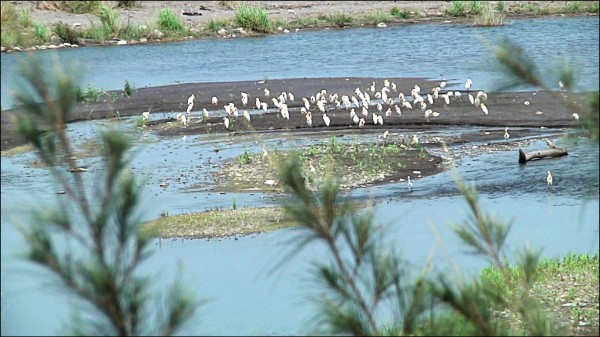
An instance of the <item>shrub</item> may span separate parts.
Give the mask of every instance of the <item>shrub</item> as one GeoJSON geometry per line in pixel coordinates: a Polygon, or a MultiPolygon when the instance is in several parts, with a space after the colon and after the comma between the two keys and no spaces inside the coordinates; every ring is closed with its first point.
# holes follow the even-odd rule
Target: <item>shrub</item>
{"type": "Polygon", "coordinates": [[[27,9],[19,9],[18,12],[18,22],[21,27],[27,27],[32,26],[32,21],[30,11],[27,9]]]}
{"type": "Polygon", "coordinates": [[[353,18],[343,13],[341,13],[337,14],[331,15],[327,17],[327,20],[332,23],[339,27],[343,27],[349,24],[353,21],[353,18]]]}
{"type": "Polygon", "coordinates": [[[243,4],[236,10],[235,15],[235,22],[240,26],[248,30],[251,30],[262,33],[266,33],[270,32],[271,28],[271,24],[266,10],[260,7],[256,6],[250,6],[243,4]]]}
{"type": "Polygon", "coordinates": [[[486,4],[483,8],[482,12],[474,18],[474,26],[496,26],[504,24],[504,14],[496,12],[490,4],[486,4]]]}
{"type": "Polygon", "coordinates": [[[9,2],[0,2],[0,24],[3,31],[8,27],[16,24],[18,17],[17,12],[13,4],[9,2]]]}
{"type": "Polygon", "coordinates": [[[485,7],[487,7],[490,5],[489,4],[481,2],[482,1],[472,1],[471,3],[471,7],[469,13],[473,15],[479,15],[484,11],[485,7]]]}
{"type": "Polygon", "coordinates": [[[121,21],[120,14],[115,10],[108,5],[102,4],[98,16],[101,22],[104,33],[108,35],[118,35],[121,29],[121,21]]]}
{"type": "Polygon", "coordinates": [[[209,21],[208,25],[208,29],[212,31],[217,31],[222,28],[226,28],[228,26],[229,22],[228,20],[222,19],[212,19],[212,17],[209,21]]]}
{"type": "Polygon", "coordinates": [[[368,22],[374,25],[375,25],[382,22],[388,22],[390,21],[390,17],[388,13],[380,10],[368,14],[364,17],[368,22]]]}
{"type": "Polygon", "coordinates": [[[394,7],[390,10],[390,14],[395,17],[400,18],[407,19],[411,17],[410,11],[398,8],[399,7],[394,7]]]}
{"type": "Polygon", "coordinates": [[[78,44],[78,39],[80,35],[80,33],[76,30],[71,28],[68,24],[64,23],[60,20],[56,25],[54,29],[54,31],[58,37],[60,37],[63,42],[65,42],[73,44],[78,44]]]}
{"type": "Polygon", "coordinates": [[[157,25],[160,30],[168,31],[173,32],[180,32],[185,30],[184,26],[179,17],[175,14],[173,10],[169,8],[165,8],[159,12],[159,16],[157,21],[157,25]]]}
{"type": "Polygon", "coordinates": [[[124,88],[123,90],[123,94],[128,97],[132,96],[133,92],[133,90],[136,88],[127,80],[125,80],[124,88]]]}
{"type": "Polygon", "coordinates": [[[498,3],[496,5],[496,10],[502,12],[505,10],[505,5],[504,1],[498,1],[498,3]]]}
{"type": "Polygon", "coordinates": [[[60,9],[74,14],[79,14],[94,13],[100,10],[102,5],[103,1],[60,1],[60,9]]]}
{"type": "Polygon", "coordinates": [[[464,1],[452,1],[452,3],[450,7],[449,8],[445,8],[444,12],[448,15],[453,16],[462,16],[466,15],[466,7],[464,1]]]}
{"type": "Polygon", "coordinates": [[[42,42],[46,42],[49,40],[50,36],[50,31],[49,27],[45,24],[34,22],[33,25],[35,37],[42,42]]]}

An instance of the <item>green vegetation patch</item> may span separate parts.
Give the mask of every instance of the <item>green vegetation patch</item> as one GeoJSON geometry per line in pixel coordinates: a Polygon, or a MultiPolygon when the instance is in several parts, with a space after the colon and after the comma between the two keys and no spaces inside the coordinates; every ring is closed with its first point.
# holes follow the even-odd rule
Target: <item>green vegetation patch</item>
{"type": "Polygon", "coordinates": [[[430,155],[421,144],[406,144],[401,141],[380,141],[368,144],[364,144],[357,141],[352,143],[343,143],[333,135],[328,142],[310,145],[300,149],[283,151],[276,149],[266,149],[260,153],[250,153],[247,149],[238,157],[225,161],[222,167],[215,174],[215,183],[212,190],[229,192],[238,191],[278,191],[282,189],[276,178],[277,166],[292,154],[299,154],[303,171],[310,189],[315,189],[332,175],[338,178],[341,188],[346,190],[392,180],[406,179],[406,175],[411,175],[415,178],[413,171],[422,169],[429,172],[442,170],[440,163],[444,161],[439,157],[430,155]]]}
{"type": "Polygon", "coordinates": [[[200,238],[221,237],[237,235],[245,235],[294,226],[293,222],[285,220],[282,208],[265,207],[263,208],[242,208],[223,210],[212,210],[199,213],[175,215],[166,215],[154,221],[146,223],[142,226],[142,230],[149,235],[165,238],[200,238]]]}
{"type": "Polygon", "coordinates": [[[235,22],[240,26],[250,31],[254,31],[262,33],[269,33],[271,30],[271,23],[268,17],[268,14],[266,10],[260,7],[256,6],[250,6],[243,4],[235,11],[235,22]]]}

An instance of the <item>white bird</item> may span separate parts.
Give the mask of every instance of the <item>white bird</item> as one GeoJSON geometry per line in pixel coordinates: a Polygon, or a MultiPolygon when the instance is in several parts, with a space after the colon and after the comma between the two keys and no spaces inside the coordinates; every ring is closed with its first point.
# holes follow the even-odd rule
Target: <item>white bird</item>
{"type": "Polygon", "coordinates": [[[306,118],[307,125],[310,127],[312,127],[312,116],[309,111],[309,113],[307,113],[306,118]]]}
{"type": "Polygon", "coordinates": [[[142,116],[144,120],[148,120],[149,118],[149,116],[150,112],[148,111],[144,111],[143,113],[142,111],[142,116]]]}
{"type": "Polygon", "coordinates": [[[187,117],[184,115],[182,115],[181,118],[181,122],[183,126],[183,127],[187,127],[188,123],[187,117]]]}
{"type": "Polygon", "coordinates": [[[206,108],[203,108],[203,114],[205,118],[208,118],[208,112],[206,108]]]}
{"type": "Polygon", "coordinates": [[[195,96],[193,93],[188,99],[187,104],[189,105],[194,103],[195,96]]]}
{"type": "Polygon", "coordinates": [[[377,122],[381,125],[383,125],[383,117],[382,115],[378,115],[377,118],[377,122]]]}
{"type": "Polygon", "coordinates": [[[506,127],[504,131],[504,139],[507,140],[511,137],[510,136],[508,132],[508,127],[506,127]]]}
{"type": "Polygon", "coordinates": [[[433,104],[433,99],[432,95],[428,93],[427,96],[428,103],[431,105],[433,104]]]}
{"type": "Polygon", "coordinates": [[[439,86],[441,89],[445,88],[446,84],[447,84],[446,80],[442,79],[442,81],[441,81],[439,86]]]}
{"type": "Polygon", "coordinates": [[[460,91],[456,91],[455,90],[454,95],[456,98],[456,99],[460,99],[461,95],[462,95],[460,91]]]}
{"type": "Polygon", "coordinates": [[[247,105],[248,101],[248,94],[244,92],[242,92],[241,95],[241,101],[243,106],[245,107],[247,105]]]}
{"type": "Polygon", "coordinates": [[[419,143],[419,139],[417,134],[413,134],[412,141],[411,143],[413,144],[417,144],[419,143]]]}
{"type": "Polygon", "coordinates": [[[412,109],[412,106],[408,101],[404,101],[402,104],[402,106],[408,108],[408,109],[412,109]]]}
{"type": "Polygon", "coordinates": [[[270,92],[268,88],[265,88],[264,90],[264,94],[267,98],[268,97],[270,96],[270,92]]]}
{"type": "Polygon", "coordinates": [[[375,83],[374,81],[370,87],[371,92],[375,92],[375,83]]]}
{"type": "Polygon", "coordinates": [[[365,120],[364,118],[360,118],[358,126],[360,127],[358,128],[363,128],[365,125],[365,120]]]}
{"type": "Polygon", "coordinates": [[[465,85],[465,89],[468,91],[471,87],[472,83],[471,79],[467,79],[465,85]]]}
{"type": "Polygon", "coordinates": [[[559,83],[559,88],[561,91],[564,90],[564,85],[561,81],[557,82],[559,83]]]}
{"type": "Polygon", "coordinates": [[[413,187],[412,189],[413,184],[410,178],[410,176],[407,176],[407,187],[409,188],[410,192],[413,192],[413,187]]]}
{"type": "Polygon", "coordinates": [[[575,118],[574,119],[578,121],[579,119],[579,115],[576,113],[574,113],[571,115],[575,118]]]}
{"type": "Polygon", "coordinates": [[[376,113],[373,113],[372,118],[374,124],[377,125],[378,123],[378,118],[376,113]]]}
{"type": "Polygon", "coordinates": [[[472,94],[468,94],[469,100],[471,104],[474,104],[474,98],[472,94]]]}
{"type": "Polygon", "coordinates": [[[450,103],[449,98],[450,97],[446,94],[443,94],[442,96],[444,100],[446,105],[448,105],[450,103]]]}
{"type": "Polygon", "coordinates": [[[389,130],[386,130],[383,135],[383,138],[386,139],[389,135],[390,134],[389,130]]]}
{"type": "Polygon", "coordinates": [[[488,114],[488,110],[485,104],[484,103],[480,103],[480,107],[486,116],[488,114]]]}
{"type": "Polygon", "coordinates": [[[256,109],[260,109],[261,107],[261,102],[259,98],[257,97],[256,96],[255,103],[256,109]]]}
{"type": "Polygon", "coordinates": [[[326,115],[328,114],[324,113],[322,118],[323,118],[324,121],[327,127],[328,126],[330,125],[330,117],[326,115]]]}
{"type": "Polygon", "coordinates": [[[261,102],[261,106],[263,110],[265,113],[268,112],[268,103],[266,102],[261,102]]]}
{"type": "Polygon", "coordinates": [[[244,118],[249,122],[251,121],[251,117],[248,111],[246,110],[244,110],[243,113],[244,118]]]}
{"type": "Polygon", "coordinates": [[[194,104],[192,103],[190,104],[189,104],[186,111],[188,115],[191,114],[191,110],[193,109],[194,104]]]}
{"type": "Polygon", "coordinates": [[[550,171],[548,169],[547,174],[547,178],[546,178],[548,186],[551,186],[553,182],[553,177],[550,171]]]}
{"type": "Polygon", "coordinates": [[[314,166],[312,161],[310,161],[309,164],[310,169],[311,173],[316,174],[316,170],[315,166],[314,166]]]}
{"type": "Polygon", "coordinates": [[[293,93],[289,92],[288,95],[288,97],[289,101],[293,102],[295,98],[293,93]]]}
{"type": "Polygon", "coordinates": [[[218,103],[218,98],[215,96],[213,96],[211,100],[211,101],[213,105],[217,105],[218,103]]]}
{"type": "Polygon", "coordinates": [[[549,139],[547,139],[545,140],[549,148],[556,148],[556,147],[553,142],[549,139]]]}
{"type": "Polygon", "coordinates": [[[227,116],[223,117],[223,119],[224,125],[226,129],[229,129],[230,123],[230,121],[228,117],[227,116]]]}
{"type": "Polygon", "coordinates": [[[352,120],[354,124],[358,124],[360,120],[358,116],[358,115],[355,114],[352,118],[352,120]]]}
{"type": "Polygon", "coordinates": [[[429,109],[425,111],[424,115],[427,121],[428,122],[429,122],[429,118],[432,114],[432,110],[430,109],[429,109]]]}

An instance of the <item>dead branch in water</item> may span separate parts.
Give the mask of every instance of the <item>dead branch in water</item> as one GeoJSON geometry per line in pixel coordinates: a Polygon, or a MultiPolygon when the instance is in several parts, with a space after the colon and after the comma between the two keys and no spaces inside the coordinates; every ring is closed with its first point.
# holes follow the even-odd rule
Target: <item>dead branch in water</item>
{"type": "Polygon", "coordinates": [[[569,155],[567,149],[561,148],[551,148],[546,150],[539,150],[526,153],[521,149],[519,149],[519,163],[523,164],[530,160],[537,159],[550,158],[557,157],[565,155],[569,155]]]}

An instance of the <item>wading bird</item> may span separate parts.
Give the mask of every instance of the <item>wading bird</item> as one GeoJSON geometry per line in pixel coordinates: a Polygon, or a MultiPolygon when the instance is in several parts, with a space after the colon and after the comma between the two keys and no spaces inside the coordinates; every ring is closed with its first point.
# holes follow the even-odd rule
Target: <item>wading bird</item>
{"type": "Polygon", "coordinates": [[[484,103],[480,103],[480,107],[485,115],[487,115],[488,114],[488,110],[485,104],[484,103]]]}
{"type": "Polygon", "coordinates": [[[550,139],[547,139],[545,140],[549,148],[556,148],[556,147],[550,139]]]}
{"type": "Polygon", "coordinates": [[[504,131],[504,139],[508,141],[508,140],[510,137],[509,133],[508,132],[508,127],[506,127],[504,131]]]}
{"type": "Polygon", "coordinates": [[[465,88],[467,91],[468,92],[470,90],[472,83],[471,79],[467,79],[465,83],[465,88]]]}
{"type": "Polygon", "coordinates": [[[407,176],[407,187],[409,188],[410,192],[413,192],[413,184],[410,178],[410,176],[407,176]]]}
{"type": "Polygon", "coordinates": [[[142,112],[143,121],[144,120],[148,120],[149,118],[150,111],[149,113],[149,111],[146,111],[142,112]]]}
{"type": "Polygon", "coordinates": [[[551,186],[553,183],[553,177],[550,171],[548,169],[547,173],[547,177],[546,179],[548,186],[551,186]]]}
{"type": "Polygon", "coordinates": [[[188,115],[191,114],[191,110],[193,109],[194,104],[192,103],[190,104],[189,104],[186,111],[188,115]]]}
{"type": "Polygon", "coordinates": [[[226,116],[224,117],[223,118],[224,125],[227,130],[229,130],[230,122],[229,118],[226,116]]]}
{"type": "Polygon", "coordinates": [[[187,104],[189,105],[194,103],[195,96],[193,93],[188,99],[187,104]]]}
{"type": "Polygon", "coordinates": [[[330,117],[326,115],[328,114],[324,113],[323,114],[323,118],[322,116],[324,123],[325,121],[326,126],[329,126],[330,124],[330,117]]]}
{"type": "Polygon", "coordinates": [[[251,121],[251,117],[248,111],[246,110],[244,110],[243,113],[244,118],[249,122],[251,121]]]}

